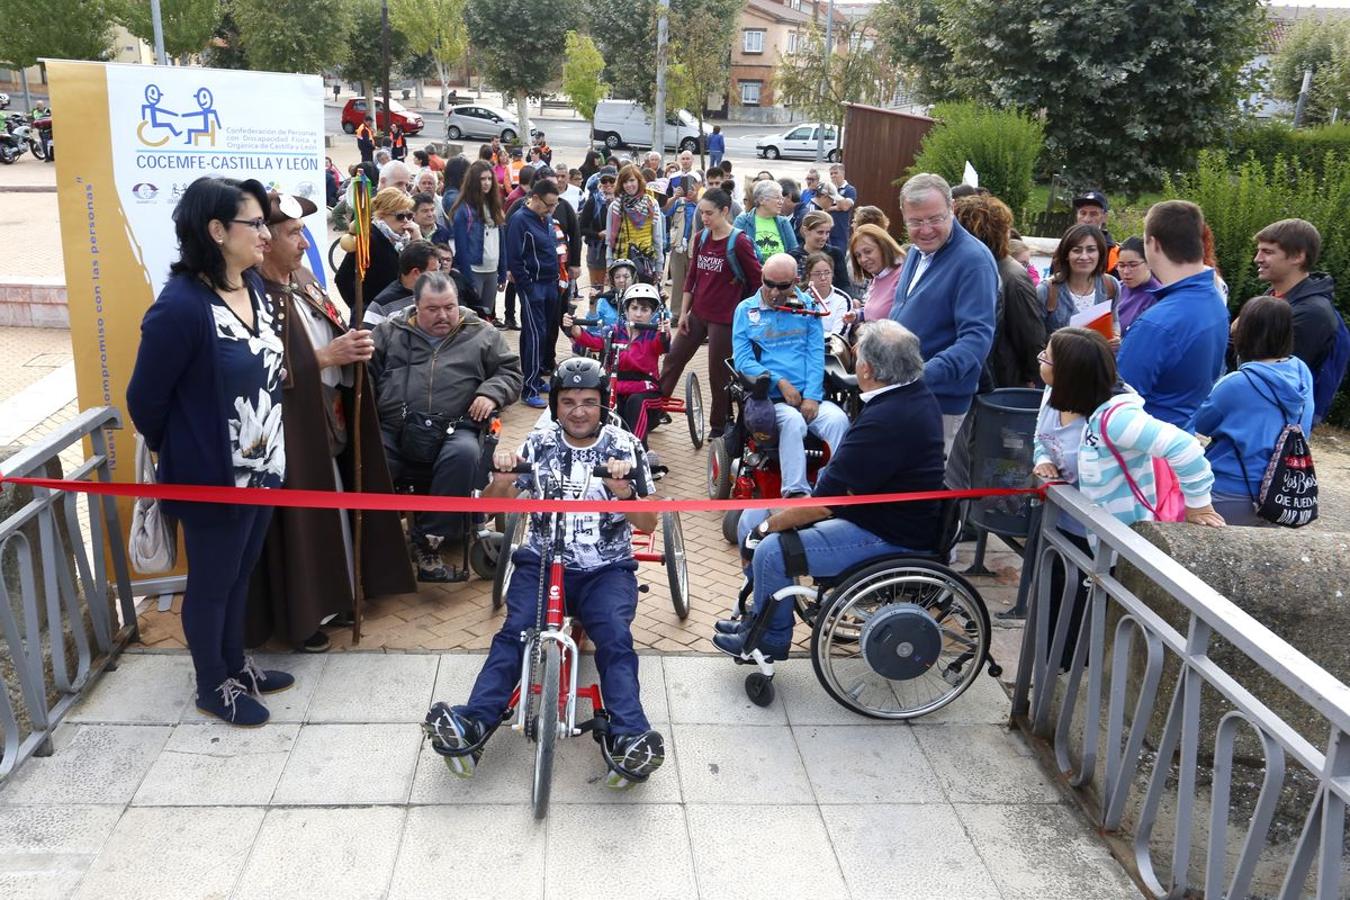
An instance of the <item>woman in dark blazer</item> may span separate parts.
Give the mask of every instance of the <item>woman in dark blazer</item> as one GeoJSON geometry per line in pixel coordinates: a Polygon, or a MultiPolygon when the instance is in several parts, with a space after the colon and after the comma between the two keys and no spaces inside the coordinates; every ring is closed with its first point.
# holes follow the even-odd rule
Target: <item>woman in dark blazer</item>
{"type": "MultiPolygon", "coordinates": [[[[134,425],[158,457],[158,476],[165,483],[264,488],[280,487],[286,473],[281,413],[283,352],[278,325],[266,301],[261,278],[251,269],[262,261],[266,237],[267,195],[259,182],[204,177],[190,185],[173,213],[181,258],[171,266],[169,280],[144,317],[136,364],[127,392],[127,407],[134,425]]],[[[165,502],[165,511],[182,525],[189,567],[181,620],[196,672],[197,708],[238,726],[261,726],[269,717],[260,695],[290,688],[294,678],[285,672],[260,670],[244,657],[244,619],[250,574],[258,558],[272,512],[271,507],[165,502]]]]}

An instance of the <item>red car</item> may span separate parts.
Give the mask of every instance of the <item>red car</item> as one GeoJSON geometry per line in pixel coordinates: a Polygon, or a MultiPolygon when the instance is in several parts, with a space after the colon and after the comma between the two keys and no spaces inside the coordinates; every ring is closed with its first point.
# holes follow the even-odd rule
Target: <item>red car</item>
{"type": "MultiPolygon", "coordinates": [[[[343,109],[341,116],[341,123],[344,133],[353,134],[363,121],[368,113],[367,101],[363,98],[354,98],[348,100],[343,109]]],[[[424,129],[424,121],[420,115],[405,108],[398,101],[391,98],[390,105],[394,120],[403,130],[406,135],[416,135],[424,129]]],[[[384,110],[383,100],[376,98],[375,103],[378,111],[376,124],[377,130],[388,131],[388,117],[384,110]]]]}

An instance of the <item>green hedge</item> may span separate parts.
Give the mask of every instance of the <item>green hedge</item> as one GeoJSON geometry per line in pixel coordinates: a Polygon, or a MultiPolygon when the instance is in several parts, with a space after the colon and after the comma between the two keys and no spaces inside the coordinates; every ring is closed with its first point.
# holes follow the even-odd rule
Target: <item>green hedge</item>
{"type": "MultiPolygon", "coordinates": [[[[1253,156],[1234,165],[1223,151],[1205,151],[1200,154],[1195,172],[1165,183],[1164,193],[1166,197],[1188,199],[1200,205],[1214,234],[1215,248],[1220,270],[1230,289],[1230,309],[1236,311],[1248,298],[1266,293],[1266,285],[1256,277],[1253,236],[1264,226],[1280,219],[1295,217],[1307,220],[1317,227],[1322,237],[1322,254],[1315,269],[1330,273],[1336,280],[1336,304],[1342,315],[1350,315],[1350,215],[1350,151],[1325,153],[1316,166],[1276,154],[1268,165],[1253,156]]],[[[1344,384],[1328,420],[1335,424],[1350,427],[1350,397],[1344,384]]]]}
{"type": "Polygon", "coordinates": [[[970,162],[978,173],[981,186],[987,188],[1010,207],[1016,217],[1021,217],[1032,187],[1033,170],[1044,144],[1044,128],[1041,122],[1015,110],[999,110],[973,103],[945,103],[935,107],[931,115],[939,122],[924,138],[919,154],[910,172],[932,172],[940,175],[954,185],[962,181],[966,161],[970,162]]]}
{"type": "Polygon", "coordinates": [[[1237,129],[1229,135],[1228,150],[1231,164],[1236,165],[1252,157],[1270,169],[1278,156],[1321,174],[1323,164],[1328,153],[1335,153],[1342,159],[1350,158],[1350,123],[1296,129],[1283,122],[1251,123],[1237,129]]]}

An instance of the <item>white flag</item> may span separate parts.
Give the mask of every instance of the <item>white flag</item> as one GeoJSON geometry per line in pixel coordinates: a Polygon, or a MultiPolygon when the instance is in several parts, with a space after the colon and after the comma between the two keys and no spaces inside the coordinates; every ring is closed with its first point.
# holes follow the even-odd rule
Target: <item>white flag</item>
{"type": "Polygon", "coordinates": [[[979,187],[979,178],[978,174],[971,163],[967,160],[965,165],[962,182],[973,187],[979,187]]]}

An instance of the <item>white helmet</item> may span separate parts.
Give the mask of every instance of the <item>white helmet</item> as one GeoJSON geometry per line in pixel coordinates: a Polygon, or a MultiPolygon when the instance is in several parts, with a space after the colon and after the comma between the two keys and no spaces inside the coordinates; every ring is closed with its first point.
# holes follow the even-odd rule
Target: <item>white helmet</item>
{"type": "Polygon", "coordinates": [[[663,304],[660,293],[656,286],[646,283],[640,282],[628,287],[623,296],[623,309],[626,311],[630,305],[636,302],[644,302],[651,306],[654,312],[660,310],[663,304]]]}

